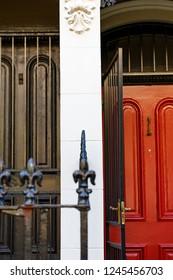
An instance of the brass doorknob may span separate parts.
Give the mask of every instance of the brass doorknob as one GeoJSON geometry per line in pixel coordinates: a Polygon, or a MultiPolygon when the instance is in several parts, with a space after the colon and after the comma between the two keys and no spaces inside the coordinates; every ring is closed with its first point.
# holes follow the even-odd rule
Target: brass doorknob
{"type": "Polygon", "coordinates": [[[132,208],[127,208],[126,209],[125,204],[123,200],[121,203],[121,210],[122,220],[122,224],[125,224],[125,213],[126,211],[130,211],[131,209],[132,208]]]}
{"type": "Polygon", "coordinates": [[[125,213],[126,211],[130,211],[132,209],[130,208],[125,207],[125,204],[123,200],[120,204],[120,201],[118,201],[118,206],[116,207],[110,206],[110,210],[115,211],[119,212],[118,213],[118,224],[123,224],[121,225],[125,224],[125,213]]]}

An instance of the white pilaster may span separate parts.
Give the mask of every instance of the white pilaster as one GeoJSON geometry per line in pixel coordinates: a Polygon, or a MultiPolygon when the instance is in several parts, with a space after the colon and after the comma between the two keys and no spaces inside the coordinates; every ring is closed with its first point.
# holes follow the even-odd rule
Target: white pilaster
{"type": "MultiPolygon", "coordinates": [[[[61,203],[65,204],[68,203],[72,204],[77,203],[78,196],[76,192],[77,184],[74,183],[72,176],[73,171],[79,168],[80,144],[81,131],[84,129],[86,134],[86,146],[88,158],[89,168],[96,171],[96,186],[89,185],[93,190],[90,196],[91,209],[89,213],[89,259],[103,259],[103,182],[102,178],[103,174],[102,165],[102,123],[101,100],[101,69],[100,46],[100,1],[96,0],[68,0],[70,1],[60,0],[60,67],[61,121],[61,203]],[[94,5],[88,31],[83,30],[80,34],[70,30],[71,26],[66,18],[68,12],[65,8],[65,4],[76,5],[80,2],[83,6],[83,3],[94,5]]],[[[63,209],[61,216],[61,259],[80,259],[80,244],[79,221],[79,214],[77,210],[71,209],[63,209]]],[[[76,29],[80,30],[81,25],[76,29]]]]}

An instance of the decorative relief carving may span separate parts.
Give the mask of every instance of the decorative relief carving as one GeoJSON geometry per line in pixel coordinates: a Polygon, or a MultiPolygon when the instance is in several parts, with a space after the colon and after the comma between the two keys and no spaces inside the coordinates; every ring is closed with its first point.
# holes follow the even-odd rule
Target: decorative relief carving
{"type": "Polygon", "coordinates": [[[66,17],[67,21],[70,26],[70,30],[78,34],[84,33],[86,31],[90,30],[90,25],[92,21],[94,18],[94,11],[96,8],[95,4],[95,0],[65,0],[65,9],[67,14],[66,17]]]}

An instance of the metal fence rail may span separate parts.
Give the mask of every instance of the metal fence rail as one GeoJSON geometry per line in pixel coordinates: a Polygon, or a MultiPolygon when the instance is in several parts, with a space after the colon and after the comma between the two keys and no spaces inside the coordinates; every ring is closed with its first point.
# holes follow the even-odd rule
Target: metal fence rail
{"type": "MultiPolygon", "coordinates": [[[[19,175],[21,186],[26,185],[26,189],[24,189],[23,194],[25,197],[25,203],[18,205],[6,205],[5,198],[8,193],[5,187],[10,185],[12,177],[10,170],[5,169],[3,161],[0,161],[0,213],[6,214],[12,217],[23,219],[24,227],[24,236],[23,259],[27,260],[36,259],[51,259],[51,255],[54,249],[52,239],[54,238],[49,229],[51,220],[55,218],[57,212],[64,208],[72,208],[80,211],[80,238],[81,252],[80,257],[82,261],[88,259],[88,211],[90,210],[89,195],[92,191],[92,190],[88,188],[88,179],[90,178],[92,184],[95,185],[95,172],[89,169],[87,158],[85,136],[85,131],[82,131],[81,142],[81,150],[79,166],[79,170],[76,170],[73,174],[74,181],[79,184],[77,190],[78,196],[78,204],[38,204],[37,201],[38,190],[36,188],[36,184],[41,187],[43,177],[41,171],[36,168],[35,160],[29,158],[27,165],[27,169],[21,171],[19,175]],[[38,228],[36,237],[33,235],[34,227],[38,228]]],[[[10,258],[15,259],[15,256],[10,258]]],[[[55,224],[57,221],[54,221],[55,224]]]]}
{"type": "Polygon", "coordinates": [[[50,210],[53,209],[72,208],[76,209],[80,211],[80,226],[81,230],[80,234],[81,252],[81,260],[85,260],[88,259],[88,236],[87,238],[88,233],[87,214],[90,209],[89,206],[82,205],[78,205],[46,204],[37,204],[29,206],[25,205],[9,206],[0,206],[0,211],[4,214],[11,215],[17,217],[24,218],[24,242],[23,255],[23,259],[27,260],[38,259],[51,259],[52,251],[50,247],[50,237],[48,233],[49,222],[49,218],[51,213],[50,210]],[[38,211],[37,215],[39,216],[39,236],[37,241],[36,248],[33,248],[33,214],[36,209],[38,211]]]}

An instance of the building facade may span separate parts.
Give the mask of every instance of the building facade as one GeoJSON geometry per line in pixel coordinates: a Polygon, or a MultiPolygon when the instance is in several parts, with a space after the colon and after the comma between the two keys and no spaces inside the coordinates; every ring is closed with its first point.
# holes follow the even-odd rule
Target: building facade
{"type": "MultiPolygon", "coordinates": [[[[91,0],[40,0],[24,3],[20,0],[13,1],[1,1],[0,18],[1,97],[0,122],[0,155],[6,166],[13,173],[12,186],[6,198],[6,205],[23,204],[23,199],[18,174],[22,169],[26,168],[27,160],[31,157],[35,159],[38,169],[44,173],[43,186],[37,199],[38,204],[54,204],[73,205],[77,203],[78,196],[76,192],[77,186],[72,175],[79,167],[81,132],[85,129],[86,137],[86,145],[89,168],[96,173],[96,184],[88,187],[93,189],[90,198],[91,209],[88,213],[88,259],[94,260],[126,258],[131,259],[172,259],[173,243],[172,239],[173,223],[172,159],[173,91],[173,31],[172,22],[173,0],[155,0],[151,1],[137,0],[105,0],[101,1],[91,0]],[[121,130],[117,121],[117,94],[123,93],[123,108],[121,108],[121,130]],[[124,160],[120,188],[117,184],[119,178],[117,154],[124,155],[124,160]],[[124,136],[117,143],[122,142],[123,146],[113,145],[123,130],[124,136]],[[121,71],[117,70],[123,61],[121,71]],[[113,59],[113,64],[108,68],[113,59]],[[107,76],[108,82],[105,88],[107,76]],[[118,195],[124,193],[123,197],[118,195]]],[[[80,259],[80,214],[74,208],[63,209],[58,212],[51,210],[49,216],[49,238],[48,251],[52,259],[80,259]]],[[[22,254],[24,225],[20,219],[1,214],[0,253],[3,259],[22,259],[22,254]]],[[[40,221],[35,211],[32,227],[33,232],[32,247],[33,257],[39,252],[38,238],[40,221]]]]}

